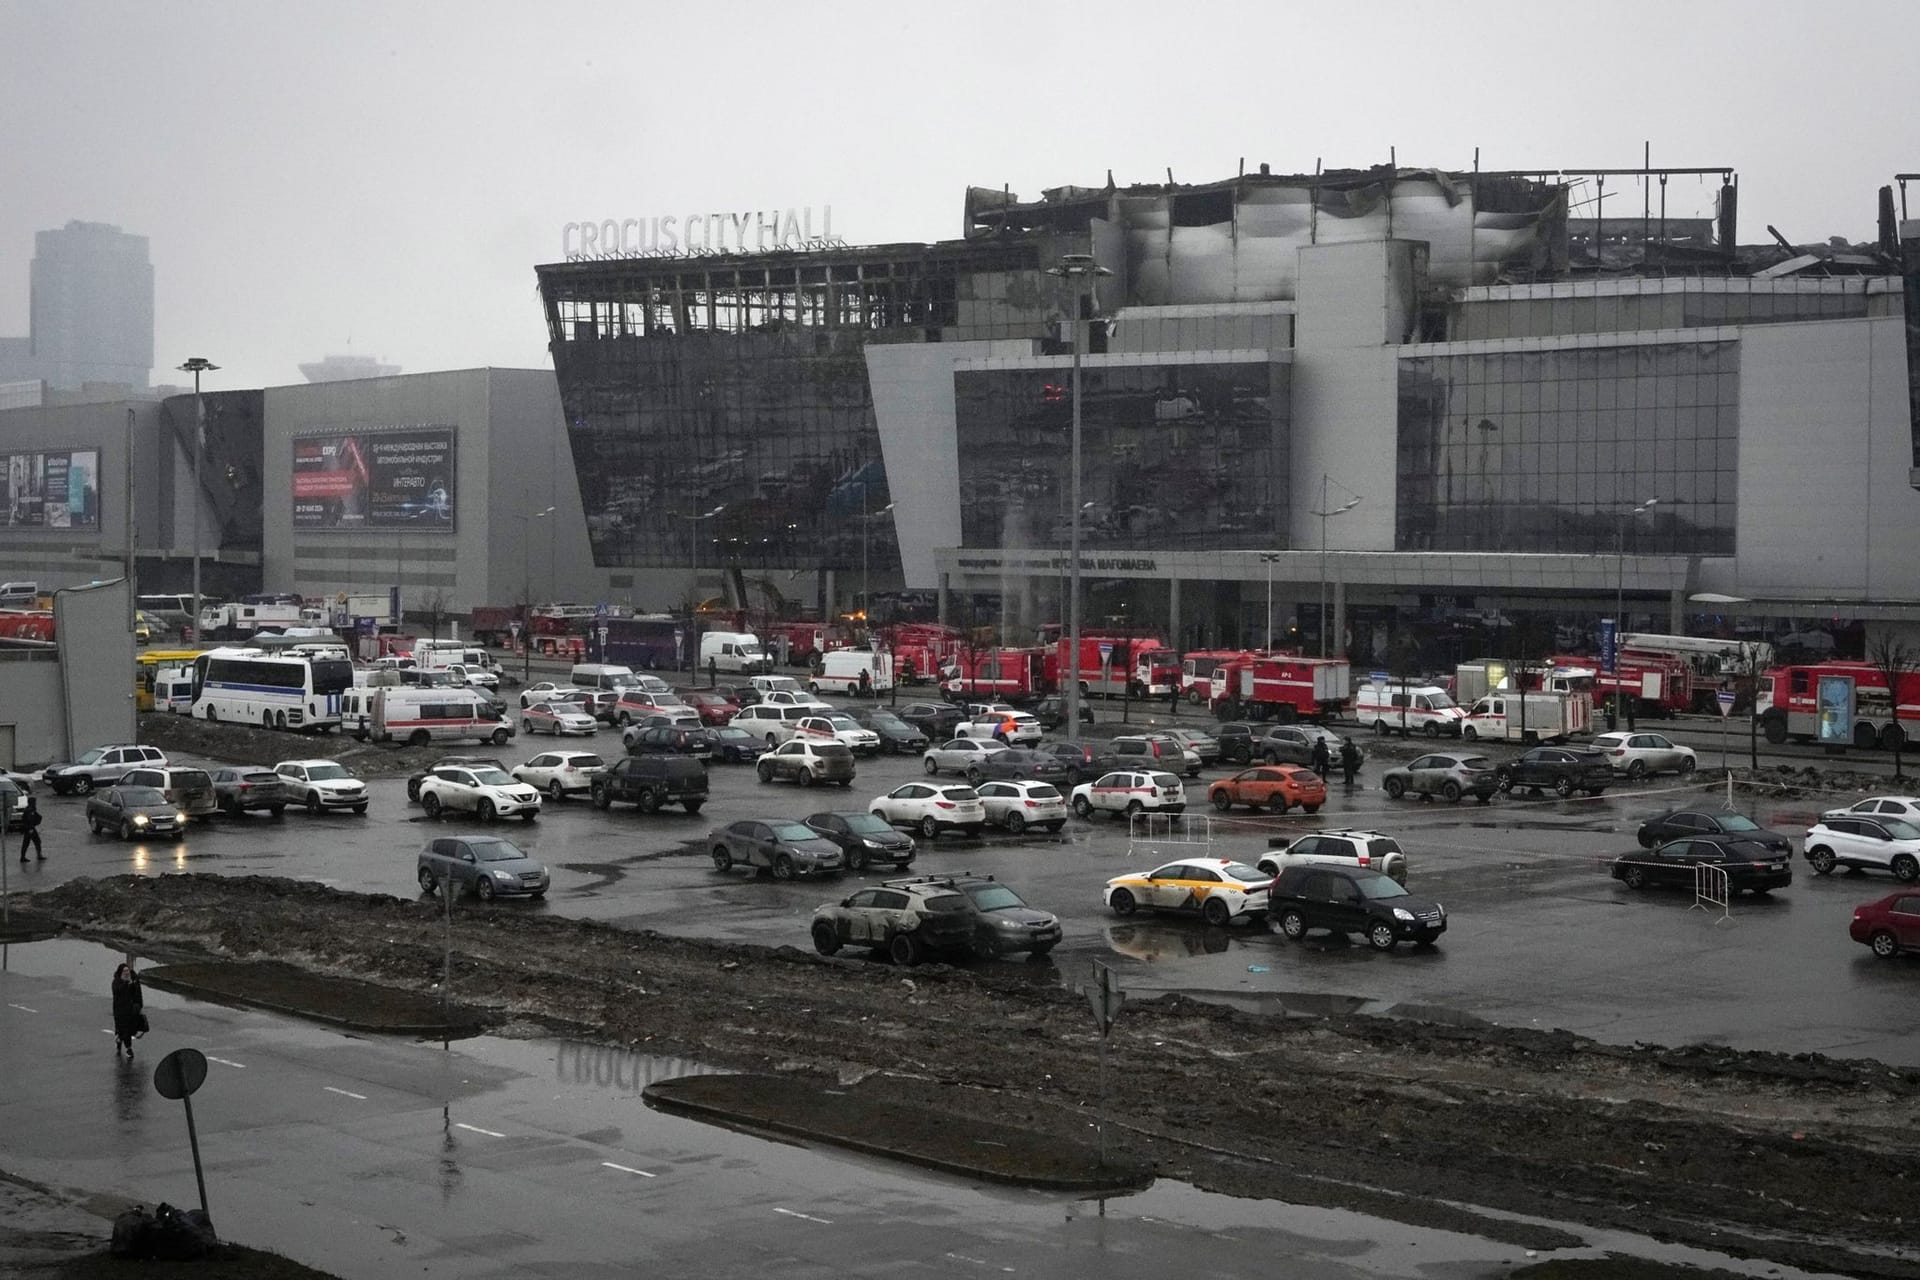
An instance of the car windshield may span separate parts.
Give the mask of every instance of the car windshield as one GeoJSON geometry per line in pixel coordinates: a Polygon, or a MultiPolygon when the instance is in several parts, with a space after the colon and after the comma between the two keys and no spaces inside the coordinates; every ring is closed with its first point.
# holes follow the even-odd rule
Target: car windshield
{"type": "Polygon", "coordinates": [[[977,909],[983,912],[1025,907],[1024,901],[1011,888],[995,883],[966,885],[965,890],[977,909]]]}
{"type": "Polygon", "coordinates": [[[138,786],[120,788],[122,802],[129,806],[160,806],[166,803],[163,795],[157,788],[138,786]]]}
{"type": "Polygon", "coordinates": [[[870,718],[871,727],[899,732],[912,732],[911,727],[897,716],[890,713],[874,713],[870,718]]]}
{"type": "Polygon", "coordinates": [[[634,689],[643,687],[639,678],[631,674],[609,674],[603,677],[606,683],[616,689],[634,689]]]}
{"type": "Polygon", "coordinates": [[[1273,879],[1270,875],[1246,864],[1231,862],[1220,868],[1222,876],[1227,879],[1244,883],[1260,883],[1273,879]]]}
{"type": "Polygon", "coordinates": [[[1408,891],[1386,875],[1377,875],[1358,878],[1357,883],[1363,897],[1371,899],[1389,899],[1408,895],[1408,891]]]}
{"type": "Polygon", "coordinates": [[[789,677],[769,677],[764,679],[764,688],[771,692],[798,692],[802,689],[797,680],[789,677]]]}
{"type": "Polygon", "coordinates": [[[516,781],[508,774],[502,770],[494,768],[482,768],[473,770],[475,779],[482,785],[511,785],[516,781]]]}
{"type": "Polygon", "coordinates": [[[516,846],[502,839],[472,838],[467,843],[481,862],[496,862],[525,859],[527,855],[516,846]]]}
{"type": "Polygon", "coordinates": [[[89,750],[79,757],[76,763],[83,765],[91,764],[98,761],[105,753],[105,748],[95,748],[89,750]]]}
{"type": "Polygon", "coordinates": [[[1899,819],[1883,817],[1879,819],[1893,838],[1901,840],[1920,840],[1920,828],[1916,828],[1913,824],[1899,819]]]}
{"type": "Polygon", "coordinates": [[[787,841],[806,841],[818,839],[818,833],[807,827],[803,823],[787,821],[769,824],[775,839],[787,841]]]}
{"type": "Polygon", "coordinates": [[[309,767],[306,772],[307,779],[315,781],[324,780],[337,780],[348,779],[353,776],[343,767],[337,764],[328,763],[309,767]]]}
{"type": "Polygon", "coordinates": [[[715,729],[713,732],[715,737],[731,740],[749,739],[753,736],[746,730],[736,726],[729,725],[715,729]]]}
{"type": "Polygon", "coordinates": [[[826,718],[833,729],[841,731],[852,730],[858,730],[862,727],[848,715],[834,715],[826,718]]]}
{"type": "Polygon", "coordinates": [[[1721,831],[1752,831],[1761,829],[1757,824],[1744,815],[1736,813],[1726,813],[1716,815],[1721,831]]]}
{"type": "Polygon", "coordinates": [[[1429,707],[1436,710],[1452,708],[1457,705],[1452,698],[1443,692],[1436,692],[1425,696],[1429,707]]]}
{"type": "Polygon", "coordinates": [[[847,814],[843,819],[848,830],[852,833],[867,836],[891,836],[892,830],[888,823],[873,814],[847,814]]]}

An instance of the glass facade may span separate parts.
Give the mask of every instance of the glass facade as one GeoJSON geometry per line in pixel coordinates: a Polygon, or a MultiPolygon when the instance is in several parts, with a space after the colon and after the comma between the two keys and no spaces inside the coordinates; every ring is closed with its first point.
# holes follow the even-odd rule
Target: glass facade
{"type": "Polygon", "coordinates": [[[1859,318],[1870,315],[1869,277],[1810,280],[1755,281],[1712,277],[1652,281],[1617,289],[1556,287],[1550,291],[1520,290],[1453,304],[1447,334],[1452,342],[1597,334],[1728,325],[1749,325],[1859,318]]]}
{"type": "Polygon", "coordinates": [[[875,517],[890,502],[862,349],[862,331],[781,327],[750,333],[706,333],[570,342],[555,348],[594,559],[599,565],[859,569],[867,556],[876,571],[899,563],[891,520],[875,517]]]}
{"type": "Polygon", "coordinates": [[[1399,362],[1396,549],[1427,550],[1611,553],[1622,536],[1626,553],[1649,555],[1731,555],[1734,551],[1738,417],[1738,348],[1736,343],[1688,343],[1409,358],[1399,362]],[[1659,502],[1643,516],[1622,521],[1621,516],[1651,497],[1659,502]]]}
{"type": "MultiPolygon", "coordinates": [[[[1141,365],[1089,364],[1082,371],[1082,545],[1095,547],[1181,549],[1284,546],[1288,524],[1290,365],[1261,362],[1141,365]]],[[[978,548],[1067,547],[1070,541],[1071,371],[1064,363],[1058,367],[961,371],[954,379],[963,545],[978,548]]]]}

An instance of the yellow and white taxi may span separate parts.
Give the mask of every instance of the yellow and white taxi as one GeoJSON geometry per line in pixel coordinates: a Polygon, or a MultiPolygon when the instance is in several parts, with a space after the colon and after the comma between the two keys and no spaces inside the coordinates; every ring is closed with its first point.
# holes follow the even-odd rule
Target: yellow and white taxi
{"type": "Polygon", "coordinates": [[[1190,858],[1162,865],[1152,870],[1119,876],[1106,882],[1104,902],[1117,916],[1128,916],[1141,909],[1198,914],[1209,924],[1224,925],[1241,916],[1261,916],[1267,911],[1269,890],[1274,877],[1252,866],[1232,860],[1216,858],[1190,858]]]}

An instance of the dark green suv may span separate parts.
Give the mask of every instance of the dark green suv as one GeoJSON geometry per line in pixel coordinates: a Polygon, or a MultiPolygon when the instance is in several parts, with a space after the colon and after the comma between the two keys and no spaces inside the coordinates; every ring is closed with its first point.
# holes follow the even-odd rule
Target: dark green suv
{"type": "Polygon", "coordinates": [[[690,814],[697,814],[707,798],[709,787],[706,769],[702,762],[691,757],[668,755],[628,756],[617,761],[592,782],[591,799],[595,807],[606,810],[616,801],[635,804],[642,812],[655,812],[664,805],[679,803],[690,814]]]}

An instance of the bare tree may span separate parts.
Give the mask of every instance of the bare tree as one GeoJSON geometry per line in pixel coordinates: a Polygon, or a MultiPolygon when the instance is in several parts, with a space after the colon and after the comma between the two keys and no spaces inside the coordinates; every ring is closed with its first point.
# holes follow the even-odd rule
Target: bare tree
{"type": "Polygon", "coordinates": [[[449,611],[449,599],[445,588],[434,588],[421,603],[422,611],[428,615],[430,625],[429,638],[438,638],[442,621],[449,611]]]}
{"type": "Polygon", "coordinates": [[[1868,645],[1866,655],[1870,664],[1875,667],[1885,680],[1889,698],[1888,725],[1880,734],[1880,745],[1892,748],[1894,763],[1894,779],[1903,779],[1902,756],[1906,734],[1899,720],[1899,710],[1903,701],[1901,688],[1903,677],[1920,669],[1920,650],[1890,631],[1882,631],[1868,645]]]}

